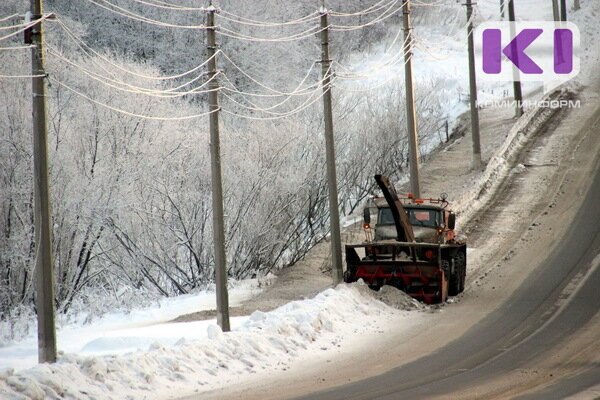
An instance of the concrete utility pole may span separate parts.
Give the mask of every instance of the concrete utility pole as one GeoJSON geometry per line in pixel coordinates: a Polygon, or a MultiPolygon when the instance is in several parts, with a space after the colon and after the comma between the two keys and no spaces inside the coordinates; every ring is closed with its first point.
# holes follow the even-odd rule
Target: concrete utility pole
{"type": "Polygon", "coordinates": [[[567,9],[566,0],[560,0],[561,2],[561,21],[567,21],[567,9]]]}
{"type": "Polygon", "coordinates": [[[560,21],[560,16],[558,0],[552,0],[553,14],[554,21],[560,21]]]}
{"type": "MultiPolygon", "coordinates": [[[[513,83],[514,91],[514,99],[516,103],[516,116],[519,117],[523,115],[522,96],[522,92],[521,83],[519,79],[519,73],[516,71],[515,76],[513,83]]],[[[514,0],[508,0],[509,16],[509,21],[514,23],[515,19],[514,0]]],[[[511,37],[515,38],[515,31],[514,24],[511,24],[511,37]]]]}
{"type": "Polygon", "coordinates": [[[215,267],[216,300],[217,310],[217,322],[223,331],[230,331],[230,326],[227,281],[227,271],[225,249],[224,219],[221,162],[220,149],[219,126],[218,84],[216,76],[217,72],[215,55],[217,50],[215,24],[215,7],[211,4],[206,10],[207,16],[206,20],[207,46],[209,60],[208,65],[209,91],[209,104],[210,140],[213,222],[213,232],[215,267]]]}
{"type": "Polygon", "coordinates": [[[55,320],[54,295],[54,273],[52,249],[52,227],[49,181],[47,142],[45,76],[43,45],[43,28],[41,19],[43,14],[42,0],[31,0],[31,16],[28,12],[27,19],[40,21],[26,32],[26,42],[32,43],[32,97],[34,164],[34,214],[36,261],[36,297],[38,332],[38,359],[40,363],[54,363],[57,358],[55,320]]]}
{"type": "Polygon", "coordinates": [[[407,119],[407,130],[410,158],[410,183],[411,191],[416,198],[420,198],[419,171],[419,157],[418,140],[416,126],[416,119],[414,95],[412,68],[412,29],[410,19],[410,0],[403,0],[403,8],[402,6],[404,20],[403,24],[406,47],[405,53],[405,83],[406,97],[407,119]]]}
{"type": "Polygon", "coordinates": [[[467,17],[468,25],[468,45],[470,96],[471,126],[472,134],[472,144],[473,152],[472,167],[475,171],[481,169],[482,163],[480,137],[480,133],[479,118],[477,100],[477,88],[475,66],[474,43],[473,37],[472,8],[472,4],[471,0],[466,0],[467,17]]]}
{"type": "Polygon", "coordinates": [[[320,12],[321,16],[320,20],[321,24],[321,45],[322,55],[321,64],[322,68],[324,113],[326,156],[330,219],[331,248],[332,252],[332,275],[334,286],[342,282],[343,275],[341,245],[337,181],[335,158],[335,145],[333,131],[332,102],[331,93],[331,76],[329,52],[329,32],[328,13],[323,0],[320,12]]]}

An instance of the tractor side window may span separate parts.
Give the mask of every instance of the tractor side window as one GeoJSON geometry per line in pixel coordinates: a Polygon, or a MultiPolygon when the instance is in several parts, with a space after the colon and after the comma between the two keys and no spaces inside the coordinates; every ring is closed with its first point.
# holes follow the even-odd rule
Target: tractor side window
{"type": "Polygon", "coordinates": [[[382,225],[391,225],[395,224],[394,218],[391,209],[387,207],[383,208],[380,208],[379,211],[378,217],[377,224],[382,225]]]}

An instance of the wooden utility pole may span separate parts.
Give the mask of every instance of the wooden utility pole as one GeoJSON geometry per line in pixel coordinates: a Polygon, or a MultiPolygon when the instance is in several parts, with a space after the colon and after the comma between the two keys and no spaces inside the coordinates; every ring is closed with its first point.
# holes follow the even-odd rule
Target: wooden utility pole
{"type": "Polygon", "coordinates": [[[567,7],[566,0],[560,0],[561,4],[561,21],[565,22],[566,20],[567,22],[567,7]]]}
{"type": "Polygon", "coordinates": [[[220,146],[219,125],[218,82],[216,76],[217,72],[216,63],[216,47],[215,14],[216,10],[212,3],[206,10],[207,53],[209,58],[208,66],[209,90],[209,109],[211,169],[213,218],[213,232],[215,267],[216,302],[217,310],[217,322],[223,331],[230,331],[230,326],[227,282],[227,271],[225,249],[224,220],[220,146]]]}
{"type": "MultiPolygon", "coordinates": [[[[519,71],[515,72],[515,77],[513,81],[514,94],[514,98],[516,105],[516,116],[519,117],[523,115],[522,96],[522,92],[521,83],[519,79],[519,71]]],[[[514,0],[508,0],[509,16],[509,22],[515,22],[514,0]]],[[[511,24],[511,38],[516,36],[514,24],[511,24]]]]}
{"type": "Polygon", "coordinates": [[[412,29],[410,19],[410,0],[403,0],[403,20],[404,36],[406,45],[406,49],[404,54],[405,60],[405,84],[406,98],[407,120],[407,130],[410,158],[410,183],[411,191],[416,198],[420,198],[419,169],[419,157],[418,140],[416,126],[416,119],[414,93],[412,70],[412,29]]]}
{"type": "Polygon", "coordinates": [[[560,21],[560,17],[559,6],[558,0],[552,0],[553,11],[553,15],[554,21],[560,21]]]}
{"type": "Polygon", "coordinates": [[[479,118],[477,100],[477,89],[475,65],[473,30],[472,15],[472,4],[471,0],[466,0],[467,18],[468,24],[467,28],[468,32],[468,45],[469,73],[470,95],[471,124],[473,153],[472,162],[472,167],[475,171],[481,169],[482,163],[480,137],[480,133],[479,118]]]}
{"type": "Polygon", "coordinates": [[[43,44],[43,28],[41,19],[43,14],[42,0],[31,0],[31,14],[25,19],[39,22],[26,31],[26,42],[32,43],[32,98],[34,163],[34,219],[35,239],[36,297],[38,332],[38,359],[40,363],[54,363],[57,358],[54,299],[54,271],[52,249],[52,224],[49,182],[47,140],[45,80],[45,74],[43,44]]]}
{"type": "Polygon", "coordinates": [[[333,132],[332,100],[331,93],[331,61],[329,55],[329,32],[328,13],[323,0],[320,12],[321,32],[321,48],[322,54],[321,65],[322,67],[324,114],[326,157],[330,220],[331,247],[332,259],[332,277],[334,285],[342,282],[343,274],[341,247],[341,240],[336,169],[335,152],[335,144],[333,132]]]}

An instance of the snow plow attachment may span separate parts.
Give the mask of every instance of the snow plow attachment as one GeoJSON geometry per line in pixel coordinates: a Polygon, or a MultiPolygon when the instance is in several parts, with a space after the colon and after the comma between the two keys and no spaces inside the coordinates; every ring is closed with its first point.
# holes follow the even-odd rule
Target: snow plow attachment
{"type": "Polygon", "coordinates": [[[361,279],[373,289],[377,290],[385,284],[394,286],[408,294],[412,297],[427,304],[432,304],[445,302],[448,296],[449,286],[449,277],[464,266],[455,262],[457,253],[466,254],[466,246],[423,243],[397,242],[389,242],[346,246],[346,271],[344,275],[344,281],[350,283],[361,279]]]}

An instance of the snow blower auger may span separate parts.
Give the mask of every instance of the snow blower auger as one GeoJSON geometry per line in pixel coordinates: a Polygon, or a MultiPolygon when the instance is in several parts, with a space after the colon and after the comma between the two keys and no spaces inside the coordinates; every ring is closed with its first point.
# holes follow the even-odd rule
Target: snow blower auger
{"type": "Polygon", "coordinates": [[[447,209],[446,195],[442,194],[439,199],[416,199],[410,194],[405,198],[399,198],[393,185],[386,176],[375,175],[375,179],[383,193],[384,197],[375,197],[364,211],[364,225],[366,241],[361,244],[345,245],[346,261],[345,282],[354,282],[361,279],[373,289],[377,290],[384,285],[392,285],[404,291],[414,298],[429,304],[445,302],[448,295],[455,296],[464,290],[466,270],[466,244],[456,240],[454,231],[456,218],[454,213],[447,209]],[[377,209],[377,221],[375,227],[374,238],[371,229],[371,213],[372,209],[377,209]]]}

